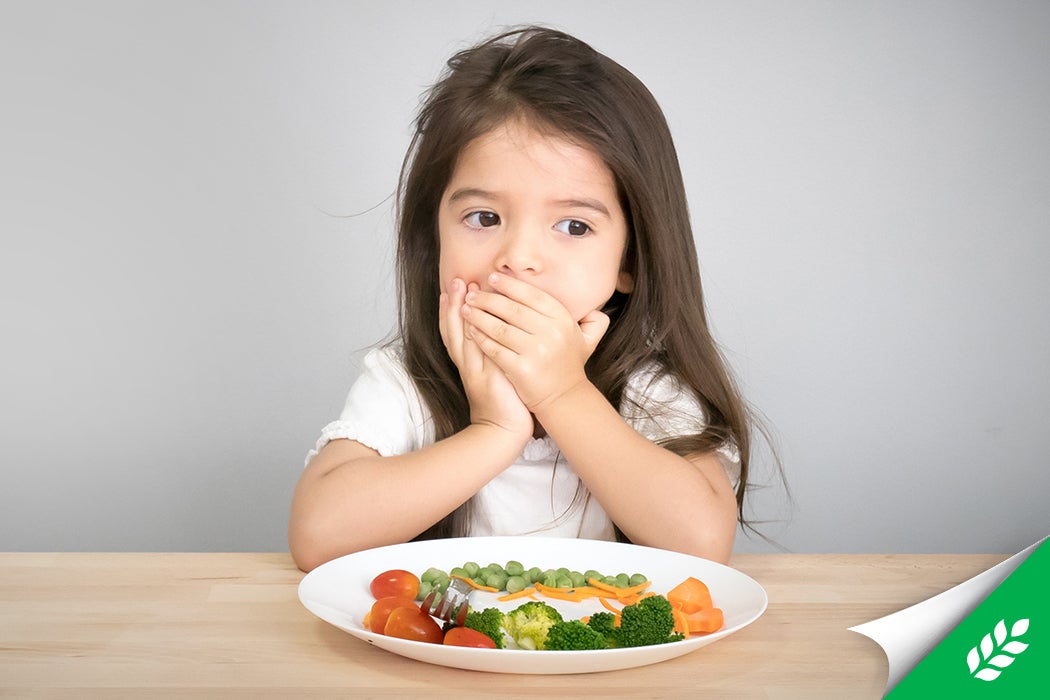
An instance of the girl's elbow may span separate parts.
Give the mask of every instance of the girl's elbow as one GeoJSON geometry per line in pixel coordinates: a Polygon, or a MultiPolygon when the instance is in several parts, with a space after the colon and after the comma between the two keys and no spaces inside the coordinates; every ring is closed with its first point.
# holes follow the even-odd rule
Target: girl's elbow
{"type": "Polygon", "coordinates": [[[728,564],[733,550],[734,533],[730,532],[727,537],[725,534],[709,532],[697,533],[680,548],[680,552],[722,564],[728,564]]]}
{"type": "Polygon", "coordinates": [[[293,561],[300,570],[308,572],[333,558],[326,550],[324,543],[326,539],[310,528],[309,523],[302,520],[293,520],[289,523],[288,538],[289,550],[293,561]]]}
{"type": "Polygon", "coordinates": [[[692,530],[692,535],[687,545],[688,550],[686,553],[723,564],[728,564],[733,551],[737,524],[735,517],[703,527],[692,530]]]}
{"type": "Polygon", "coordinates": [[[294,533],[290,531],[288,540],[290,553],[293,561],[300,570],[307,573],[311,571],[321,563],[320,558],[314,550],[308,545],[296,537],[294,533]]]}

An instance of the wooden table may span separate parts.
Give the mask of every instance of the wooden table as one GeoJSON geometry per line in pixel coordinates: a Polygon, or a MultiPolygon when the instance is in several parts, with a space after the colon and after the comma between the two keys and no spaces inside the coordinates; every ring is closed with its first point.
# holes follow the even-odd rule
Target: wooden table
{"type": "Polygon", "coordinates": [[[640,668],[592,674],[540,676],[481,673],[429,665],[379,650],[317,619],[299,604],[296,587],[302,576],[287,554],[151,553],[0,553],[0,697],[93,697],[115,698],[200,697],[406,697],[421,698],[508,697],[556,698],[589,697],[687,698],[691,697],[778,698],[881,698],[888,667],[882,650],[869,639],[846,628],[922,601],[1004,560],[1006,555],[737,555],[730,564],[761,583],[771,598],[767,612],[748,628],[714,644],[666,662],[640,668]]]}

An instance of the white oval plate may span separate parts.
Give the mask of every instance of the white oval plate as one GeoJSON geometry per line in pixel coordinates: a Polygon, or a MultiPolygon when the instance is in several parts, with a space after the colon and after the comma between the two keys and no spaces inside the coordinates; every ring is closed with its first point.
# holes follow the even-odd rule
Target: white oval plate
{"type": "MultiPolygon", "coordinates": [[[[305,575],[298,588],[300,602],[316,616],[358,638],[399,655],[434,664],[470,670],[530,674],[556,674],[598,672],[642,666],[681,656],[732,634],[758,619],[769,602],[764,589],[750,577],[729,567],[708,560],[664,550],[605,541],[530,536],[465,538],[423,541],[377,548],[337,558],[305,575]],[[715,605],[723,610],[725,623],[721,631],[672,643],[651,646],[590,651],[532,651],[512,649],[481,649],[441,645],[405,640],[372,633],[361,625],[374,601],[368,586],[376,575],[390,569],[406,569],[419,575],[432,566],[447,571],[471,560],[483,566],[494,562],[503,565],[510,560],[520,561],[525,567],[560,568],[582,571],[593,569],[606,574],[642,573],[652,581],[651,591],[665,593],[691,575],[708,584],[715,605]]],[[[540,598],[560,610],[568,618],[578,618],[604,609],[596,600],[577,603],[540,598]]],[[[499,603],[495,594],[475,590],[471,602],[472,608],[498,607],[507,611],[529,599],[499,603]]]]}

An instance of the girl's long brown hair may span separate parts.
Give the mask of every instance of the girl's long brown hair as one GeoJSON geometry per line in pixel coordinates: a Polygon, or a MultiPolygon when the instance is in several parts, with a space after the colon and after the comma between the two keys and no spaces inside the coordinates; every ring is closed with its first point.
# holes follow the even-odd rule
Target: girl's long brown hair
{"type": "MultiPolygon", "coordinates": [[[[448,437],[469,425],[469,407],[457,369],[449,357],[438,331],[439,263],[438,208],[461,151],[469,142],[509,119],[524,119],[532,126],[592,149],[614,173],[628,225],[627,266],[635,285],[630,295],[615,294],[603,310],[611,317],[611,326],[586,365],[587,376],[614,406],[621,407],[628,378],[653,362],[696,392],[705,410],[706,429],[698,434],[678,436],[662,444],[679,455],[713,450],[727,443],[735,445],[740,455],[740,477],[736,495],[741,523],[751,448],[750,417],[710,333],[705,313],[698,262],[679,163],[666,120],[653,96],[632,73],[576,38],[541,26],[505,32],[454,56],[421,108],[399,183],[397,262],[400,336],[406,368],[433,417],[436,440],[448,437]]],[[[422,539],[466,535],[470,504],[469,500],[418,537],[422,539]]]]}

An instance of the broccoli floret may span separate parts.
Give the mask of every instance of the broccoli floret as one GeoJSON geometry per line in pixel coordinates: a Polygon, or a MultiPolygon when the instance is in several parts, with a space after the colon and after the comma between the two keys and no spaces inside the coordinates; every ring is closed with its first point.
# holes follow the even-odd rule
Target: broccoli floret
{"type": "Polygon", "coordinates": [[[556,623],[563,621],[562,615],[553,607],[541,601],[530,601],[503,615],[502,627],[521,649],[536,650],[544,650],[550,628],[556,623]]]}
{"type": "Polygon", "coordinates": [[[614,614],[610,612],[600,611],[590,615],[587,625],[593,630],[601,634],[605,638],[607,647],[614,647],[619,646],[618,635],[618,629],[615,624],[616,619],[614,614]]]}
{"type": "Polygon", "coordinates": [[[501,627],[503,619],[503,612],[496,608],[487,608],[479,611],[471,610],[467,613],[464,624],[465,627],[478,631],[493,639],[497,648],[504,648],[504,635],[501,627]]]}
{"type": "Polygon", "coordinates": [[[645,646],[683,640],[684,635],[674,632],[675,621],[670,603],[662,596],[650,596],[643,599],[636,604],[624,607],[621,612],[621,625],[617,628],[616,636],[620,646],[627,647],[645,646]]]}
{"type": "Polygon", "coordinates": [[[557,651],[597,650],[607,648],[607,643],[604,636],[579,620],[571,620],[554,623],[548,632],[545,649],[549,651],[557,651]]]}

